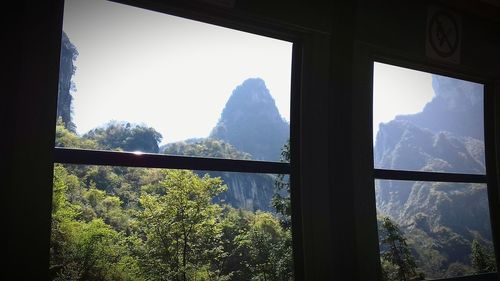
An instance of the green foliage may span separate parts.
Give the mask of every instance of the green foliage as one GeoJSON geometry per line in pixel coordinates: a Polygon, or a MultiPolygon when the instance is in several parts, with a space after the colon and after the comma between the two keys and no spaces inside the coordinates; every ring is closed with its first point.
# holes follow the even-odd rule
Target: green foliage
{"type": "Polygon", "coordinates": [[[221,235],[222,246],[224,254],[218,266],[221,270],[221,274],[230,277],[230,280],[250,280],[252,274],[248,266],[250,263],[249,255],[244,243],[244,237],[250,229],[250,224],[254,213],[240,209],[235,209],[229,206],[224,206],[222,212],[222,217],[221,226],[222,230],[221,235]]]}
{"type": "Polygon", "coordinates": [[[98,145],[95,141],[78,137],[76,134],[67,129],[65,124],[61,118],[59,118],[56,125],[55,146],[58,147],[76,148],[87,149],[97,149],[98,145]]]}
{"type": "Polygon", "coordinates": [[[241,243],[246,247],[250,257],[250,264],[249,268],[253,275],[251,280],[293,280],[293,275],[291,259],[291,237],[290,232],[282,229],[277,219],[269,213],[258,213],[254,215],[249,231],[241,238],[241,243]]]}
{"type": "Polygon", "coordinates": [[[139,151],[153,153],[158,153],[160,149],[158,145],[162,138],[162,135],[153,128],[142,125],[133,125],[129,123],[109,122],[105,127],[93,129],[83,136],[85,138],[95,140],[101,148],[111,150],[135,151],[139,151]]]}
{"type": "Polygon", "coordinates": [[[82,177],[82,180],[85,182],[86,186],[95,185],[96,188],[112,193],[114,193],[116,188],[118,188],[123,181],[114,170],[113,167],[105,166],[93,166],[86,169],[85,173],[82,177]]]}
{"type": "Polygon", "coordinates": [[[156,193],[145,193],[141,195],[140,202],[143,210],[139,215],[139,220],[143,225],[145,240],[146,255],[144,259],[144,268],[148,276],[157,280],[193,280],[195,276],[203,275],[198,271],[202,268],[206,271],[211,268],[210,261],[217,261],[222,255],[220,236],[221,236],[220,217],[221,207],[211,202],[212,198],[226,188],[220,179],[206,177],[200,178],[191,171],[183,171],[167,170],[165,174],[165,179],[160,183],[161,191],[156,193]]]}
{"type": "MultiPolygon", "coordinates": [[[[409,246],[413,252],[416,260],[415,261],[419,269],[425,273],[426,277],[431,278],[442,278],[444,269],[445,271],[448,259],[436,242],[435,238],[431,236],[420,228],[415,227],[405,233],[405,237],[409,246]]],[[[456,277],[461,275],[450,275],[459,272],[458,268],[454,265],[447,274],[450,274],[449,277],[456,277]]],[[[416,221],[417,219],[416,225],[422,226],[423,223],[417,221],[423,217],[417,216],[416,221]]],[[[425,230],[425,223],[423,227],[425,230]]]]}
{"type": "Polygon", "coordinates": [[[407,244],[406,239],[397,225],[389,217],[384,217],[380,219],[380,225],[379,229],[380,235],[381,257],[382,273],[384,280],[397,281],[424,280],[423,274],[417,272],[417,267],[415,261],[407,244]]]}
{"type": "Polygon", "coordinates": [[[285,229],[281,226],[279,221],[273,214],[264,212],[258,212],[254,213],[226,206],[223,211],[222,232],[222,243],[225,254],[220,265],[223,274],[230,277],[230,280],[278,280],[287,281],[294,280],[293,275],[292,249],[291,230],[285,229]]]}
{"type": "Polygon", "coordinates": [[[122,203],[118,197],[109,195],[104,191],[97,189],[94,184],[83,192],[83,195],[85,214],[84,218],[88,220],[95,218],[101,219],[108,225],[112,226],[116,230],[120,231],[127,230],[129,218],[128,216],[121,207],[122,203]]]}
{"type": "MultiPolygon", "coordinates": [[[[256,213],[215,203],[219,195],[227,189],[221,178],[200,175],[189,171],[97,166],[67,165],[56,164],[54,168],[51,245],[50,250],[50,271],[52,280],[173,280],[177,281],[206,280],[276,280],[289,281],[293,279],[291,229],[282,226],[276,214],[263,212],[256,213]]],[[[103,149],[97,141],[80,137],[64,128],[61,121],[58,125],[58,142],[61,146],[94,148],[103,149]]],[[[234,148],[218,140],[213,140],[210,147],[216,151],[221,148],[227,152],[238,153],[234,148]]]]}
{"type": "Polygon", "coordinates": [[[486,248],[491,247],[491,232],[489,224],[489,216],[486,184],[464,184],[436,182],[409,182],[405,185],[388,181],[378,183],[377,200],[381,200],[377,204],[378,209],[383,214],[398,218],[398,223],[405,225],[405,236],[413,254],[418,268],[424,272],[427,278],[438,279],[468,275],[473,274],[471,255],[471,244],[475,238],[486,248]],[[386,195],[392,197],[389,202],[380,203],[386,195]],[[398,200],[404,201],[404,206],[399,205],[398,200]]]}
{"type": "Polygon", "coordinates": [[[69,193],[69,189],[74,189],[79,187],[77,178],[73,175],[68,174],[67,170],[60,164],[56,164],[54,167],[53,190],[52,203],[52,214],[53,220],[60,221],[64,221],[71,220],[75,218],[79,215],[79,210],[78,206],[71,203],[67,198],[67,194],[69,193]]]}
{"type": "Polygon", "coordinates": [[[205,157],[248,160],[251,159],[251,155],[240,151],[230,144],[221,140],[217,139],[208,138],[192,142],[179,142],[168,144],[165,148],[163,152],[164,154],[205,157]]]}
{"type": "Polygon", "coordinates": [[[495,272],[496,268],[494,254],[488,253],[484,247],[480,244],[478,240],[474,239],[471,245],[471,254],[472,266],[476,274],[482,273],[495,272]]]}
{"type": "MultiPolygon", "coordinates": [[[[133,257],[127,256],[126,249],[121,245],[122,235],[99,218],[93,218],[87,221],[79,219],[81,215],[82,205],[69,201],[67,195],[72,185],[78,186],[75,176],[70,174],[64,167],[58,164],[54,168],[54,184],[52,218],[51,245],[51,271],[53,280],[141,280],[133,277],[133,272],[124,276],[124,271],[116,267],[133,257]]],[[[103,201],[110,198],[104,194],[97,192],[97,197],[103,201]]],[[[95,188],[89,192],[95,192],[95,188]]],[[[132,270],[133,267],[126,267],[132,270]]]]}
{"type": "Polygon", "coordinates": [[[123,237],[100,219],[96,219],[89,222],[73,221],[67,223],[63,225],[64,250],[59,257],[60,268],[56,276],[55,280],[142,280],[133,272],[138,269],[132,257],[126,255],[126,250],[121,243],[123,237]],[[122,266],[127,262],[127,267],[122,266]]]}
{"type": "MultiPolygon", "coordinates": [[[[277,175],[275,183],[276,191],[272,199],[272,204],[275,209],[280,216],[281,222],[284,227],[289,228],[291,227],[291,212],[292,214],[290,195],[291,192],[290,187],[289,176],[282,174],[277,175]]],[[[284,145],[282,149],[281,156],[281,162],[290,162],[290,141],[288,140],[284,145]]]]}

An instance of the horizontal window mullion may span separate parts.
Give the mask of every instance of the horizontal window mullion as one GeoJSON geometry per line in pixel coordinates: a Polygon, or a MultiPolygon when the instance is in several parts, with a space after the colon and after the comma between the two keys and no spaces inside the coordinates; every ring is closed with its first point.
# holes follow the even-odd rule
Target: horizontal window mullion
{"type": "Polygon", "coordinates": [[[435,281],[496,281],[497,279],[497,275],[496,271],[491,273],[484,273],[459,277],[454,277],[439,279],[432,279],[435,281]]]}
{"type": "Polygon", "coordinates": [[[285,174],[290,174],[290,163],[275,162],[248,160],[240,160],[211,158],[180,156],[156,154],[140,154],[131,152],[73,149],[56,147],[54,150],[54,162],[66,164],[93,165],[119,166],[132,167],[178,169],[213,171],[241,172],[250,173],[285,174]]]}
{"type": "Polygon", "coordinates": [[[432,172],[410,171],[393,170],[379,169],[374,169],[374,176],[376,179],[393,180],[421,181],[448,182],[473,183],[487,183],[487,176],[485,175],[468,174],[448,173],[432,172]]]}

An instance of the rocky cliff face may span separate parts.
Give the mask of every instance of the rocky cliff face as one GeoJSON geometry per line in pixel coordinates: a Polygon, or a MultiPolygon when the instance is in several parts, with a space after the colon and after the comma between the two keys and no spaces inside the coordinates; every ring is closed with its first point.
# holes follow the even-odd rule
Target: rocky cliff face
{"type": "Polygon", "coordinates": [[[383,169],[413,170],[424,171],[460,173],[485,174],[484,141],[468,136],[458,136],[448,131],[442,131],[434,132],[428,129],[422,128],[410,121],[402,120],[394,120],[388,123],[380,125],[375,147],[375,167],[383,169]]]}
{"type": "MultiPolygon", "coordinates": [[[[424,108],[421,113],[397,116],[393,121],[380,125],[374,149],[374,164],[376,168],[387,169],[475,174],[485,174],[485,162],[483,112],[483,90],[481,85],[441,76],[433,76],[433,85],[436,95],[424,108]]],[[[473,239],[477,239],[491,245],[491,232],[486,185],[481,184],[398,181],[376,180],[376,196],[378,213],[391,217],[405,229],[417,255],[421,261],[425,261],[421,265],[430,277],[446,277],[448,267],[453,263],[460,263],[466,266],[470,265],[470,246],[473,239]]]]}
{"type": "Polygon", "coordinates": [[[209,172],[209,175],[213,177],[220,177],[228,187],[228,190],[222,194],[216,199],[228,203],[234,207],[254,211],[258,210],[267,211],[272,211],[271,201],[275,191],[275,176],[266,174],[233,173],[225,172],[209,172]]]}
{"type": "MultiPolygon", "coordinates": [[[[223,201],[237,208],[241,208],[249,210],[261,210],[268,211],[272,209],[271,202],[275,189],[275,176],[264,174],[257,174],[228,172],[196,171],[201,175],[207,173],[213,177],[220,177],[228,187],[227,191],[218,196],[217,200],[223,201]]],[[[230,144],[218,139],[207,138],[182,142],[172,143],[164,146],[164,154],[191,156],[198,156],[231,159],[238,159],[247,160],[251,159],[250,155],[238,150],[230,144]]]]}
{"type": "Polygon", "coordinates": [[[289,137],[289,124],[281,117],[273,99],[263,80],[259,78],[251,78],[246,80],[234,90],[225,107],[217,124],[212,131],[210,137],[222,140],[232,145],[241,151],[251,154],[253,159],[260,160],[271,160],[278,161],[280,158],[280,153],[283,146],[289,137]]]}
{"type": "Polygon", "coordinates": [[[71,92],[73,88],[72,76],[74,75],[75,69],[74,62],[78,54],[78,53],[75,47],[70,41],[67,35],[63,32],[62,36],[61,47],[60,63],[58,95],[57,117],[62,119],[67,129],[73,132],[75,132],[76,127],[72,121],[71,111],[72,113],[72,97],[71,92]]]}

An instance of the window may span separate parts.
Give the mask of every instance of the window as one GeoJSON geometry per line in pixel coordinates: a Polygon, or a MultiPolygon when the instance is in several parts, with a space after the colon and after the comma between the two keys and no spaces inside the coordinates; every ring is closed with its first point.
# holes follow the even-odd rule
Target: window
{"type": "Polygon", "coordinates": [[[373,90],[374,170],[380,256],[383,274],[386,280],[420,280],[449,278],[496,272],[488,197],[488,185],[484,126],[484,88],[482,84],[400,67],[378,62],[374,62],[373,90]]]}
{"type": "Polygon", "coordinates": [[[292,218],[294,210],[291,201],[296,185],[291,171],[294,160],[294,131],[290,129],[293,90],[291,80],[293,49],[292,42],[240,31],[106,1],[78,1],[66,0],[65,5],[61,55],[56,133],[52,213],[51,259],[50,270],[52,275],[62,280],[88,279],[113,280],[292,280],[294,275],[292,245],[292,218]]]}

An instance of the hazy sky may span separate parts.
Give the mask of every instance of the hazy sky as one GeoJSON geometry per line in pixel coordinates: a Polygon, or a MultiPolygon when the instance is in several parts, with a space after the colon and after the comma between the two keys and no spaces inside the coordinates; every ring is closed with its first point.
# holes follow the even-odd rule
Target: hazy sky
{"type": "MultiPolygon", "coordinates": [[[[283,118],[289,121],[290,109],[290,86],[292,43],[220,27],[101,0],[65,0],[64,30],[79,52],[75,65],[77,69],[73,78],[76,88],[73,105],[73,116],[79,135],[113,120],[142,123],[153,127],[163,135],[163,144],[195,137],[206,137],[215,125],[225,104],[235,87],[249,77],[260,77],[264,80],[283,118]]],[[[375,137],[378,130],[378,123],[391,121],[398,114],[418,113],[434,95],[431,74],[378,63],[374,64],[374,109],[373,124],[375,137]]]]}
{"type": "Polygon", "coordinates": [[[428,73],[375,62],[374,66],[373,89],[373,128],[374,140],[378,131],[379,124],[388,122],[394,119],[396,115],[407,114],[411,114],[421,112],[426,103],[430,101],[435,95],[432,85],[432,75],[428,73]]]}
{"type": "Polygon", "coordinates": [[[163,135],[163,143],[172,142],[194,137],[206,137],[216,124],[226,102],[234,89],[247,78],[259,77],[264,80],[283,118],[289,121],[290,101],[290,87],[292,43],[211,25],[101,0],[70,0],[65,2],[65,9],[63,29],[79,52],[75,65],[77,69],[73,78],[76,88],[73,105],[73,116],[79,135],[113,120],[147,124],[153,127],[163,135]]]}

